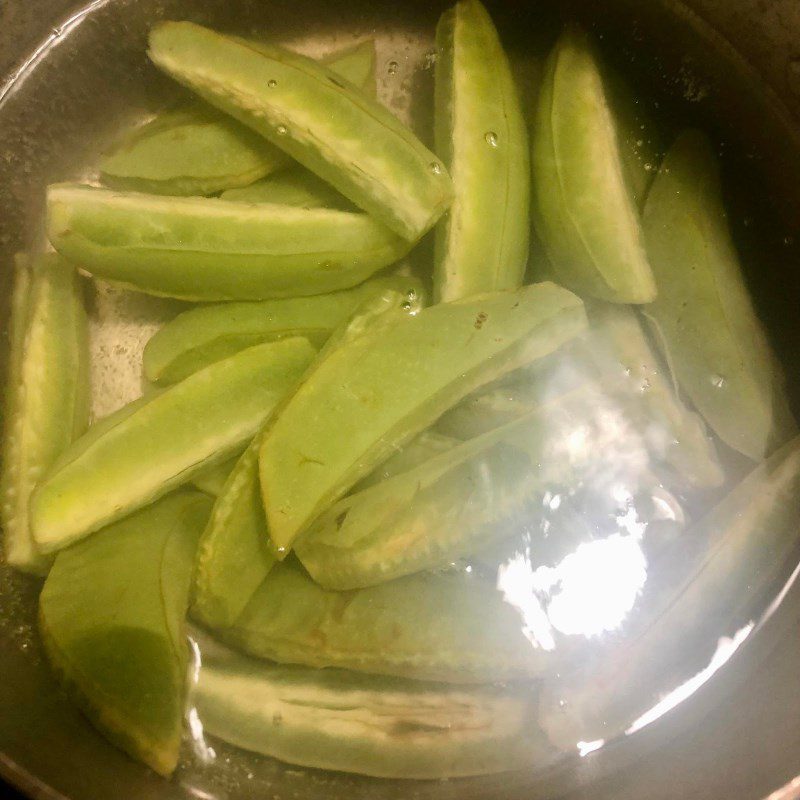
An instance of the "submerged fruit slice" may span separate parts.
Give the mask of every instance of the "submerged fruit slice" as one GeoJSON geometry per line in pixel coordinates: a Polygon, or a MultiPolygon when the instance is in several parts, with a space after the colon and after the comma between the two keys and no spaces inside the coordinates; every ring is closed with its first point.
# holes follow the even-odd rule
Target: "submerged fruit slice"
{"type": "Polygon", "coordinates": [[[526,638],[519,613],[504,602],[501,594],[491,585],[469,575],[421,574],[351,592],[331,592],[317,585],[294,563],[279,563],[275,565],[233,626],[217,632],[225,641],[254,656],[317,667],[343,667],[363,672],[444,681],[461,684],[499,682],[537,677],[545,669],[549,656],[526,638]]]}
{"type": "Polygon", "coordinates": [[[353,210],[352,204],[330,185],[309,171],[299,167],[285,170],[273,176],[241,188],[231,189],[222,193],[221,198],[227,200],[254,203],[268,203],[309,208],[329,207],[344,210],[353,210]]]}
{"type": "Polygon", "coordinates": [[[408,470],[347,497],[325,512],[296,547],[297,555],[314,580],[328,589],[345,590],[361,588],[429,569],[444,567],[514,533],[515,527],[536,518],[536,509],[553,476],[553,469],[542,465],[547,460],[544,446],[548,418],[547,409],[524,416],[496,430],[452,447],[408,470]],[[523,452],[508,443],[523,436],[528,450],[537,449],[542,458],[535,463],[523,452]]]}
{"type": "Polygon", "coordinates": [[[180,492],[168,497],[60,553],[41,593],[39,611],[41,637],[52,665],[92,722],[115,744],[162,775],[169,775],[176,766],[181,739],[184,689],[189,650],[183,632],[192,563],[197,539],[210,509],[210,500],[198,492],[180,492]]]}
{"type": "Polygon", "coordinates": [[[267,525],[261,498],[257,464],[261,437],[257,436],[234,466],[218,495],[198,548],[193,584],[191,611],[194,619],[211,628],[224,628],[233,624],[273,566],[276,560],[269,546],[267,525]]]}
{"type": "Polygon", "coordinates": [[[748,635],[767,592],[777,591],[775,584],[785,573],[797,544],[797,516],[800,511],[800,438],[795,438],[749,475],[727,497],[681,537],[675,563],[679,567],[665,590],[657,593],[654,602],[640,609],[637,630],[627,638],[617,638],[611,646],[593,654],[591,659],[545,681],[540,720],[554,744],[574,751],[575,742],[607,738],[647,725],[648,713],[664,696],[665,690],[687,689],[704,667],[719,649],[720,637],[748,635]]]}
{"type": "Polygon", "coordinates": [[[55,249],[94,275],[139,291],[191,300],[261,299],[325,293],[354,286],[405,255],[410,245],[366,214],[318,208],[314,209],[226,201],[216,198],[170,198],[132,193],[124,194],[87,186],[63,184],[48,189],[48,236],[55,249]]]}
{"type": "Polygon", "coordinates": [[[247,124],[405,239],[416,241],[437,221],[453,199],[449,175],[437,158],[383,106],[321,64],[279,48],[251,44],[187,22],[165,22],[151,29],[149,55],[155,64],[216,107],[247,124]]]}
{"type": "Polygon", "coordinates": [[[789,436],[796,427],[788,411],[782,376],[749,295],[723,207],[717,160],[708,140],[700,133],[688,132],[679,137],[668,154],[650,192],[644,214],[647,245],[659,288],[659,297],[646,311],[653,318],[678,382],[717,435],[730,446],[758,461],[789,436]]]}
{"type": "Polygon", "coordinates": [[[87,325],[80,280],[74,269],[56,255],[40,257],[30,268],[25,262],[18,263],[12,302],[11,336],[0,504],[6,561],[13,567],[37,574],[46,574],[52,560],[39,552],[31,534],[29,510],[30,497],[36,485],[57,458],[87,428],[89,415],[89,390],[87,325]]]}
{"type": "Polygon", "coordinates": [[[91,430],[68,449],[35,493],[31,505],[32,526],[35,540],[43,552],[53,552],[146,504],[191,479],[193,474],[212,464],[227,459],[256,434],[278,402],[292,389],[316,353],[306,339],[287,339],[250,348],[201,371],[173,387],[137,403],[131,413],[122,412],[98,436],[91,430]]]}
{"type": "MultiPolygon", "coordinates": [[[[274,171],[291,163],[291,159],[282,151],[242,124],[201,101],[186,107],[161,113],[151,122],[133,131],[116,150],[102,160],[100,167],[103,182],[116,188],[171,195],[205,195],[234,187],[245,186],[274,171]]],[[[375,53],[373,41],[368,41],[325,59],[330,68],[370,94],[375,92],[374,63],[375,53]]]]}
{"type": "Polygon", "coordinates": [[[479,386],[552,351],[581,332],[586,325],[583,304],[569,292],[552,284],[538,284],[513,292],[487,294],[464,301],[434,306],[415,315],[367,332],[337,349],[305,377],[300,387],[267,430],[260,456],[260,476],[271,539],[279,553],[286,553],[296,538],[327,508],[394,451],[434,422],[444,411],[479,386]]]}
{"type": "Polygon", "coordinates": [[[533,213],[537,232],[546,249],[557,279],[576,292],[619,303],[646,303],[655,299],[656,287],[645,250],[639,213],[626,180],[616,126],[601,75],[586,34],[578,28],[570,27],[562,35],[550,57],[536,111],[532,135],[533,213]]]}
{"type": "Polygon", "coordinates": [[[594,302],[586,304],[590,325],[583,336],[555,354],[520,372],[514,381],[470,396],[442,417],[437,424],[437,431],[464,439],[485,433],[581,387],[593,386],[595,397],[584,409],[588,420],[598,411],[590,404],[600,397],[605,407],[638,431],[643,438],[653,459],[668,466],[681,485],[707,488],[719,486],[725,478],[715,448],[701,419],[681,402],[664,366],[649,343],[635,312],[620,305],[594,302]]]}
{"type": "Polygon", "coordinates": [[[530,170],[527,126],[511,67],[490,16],[479,0],[462,0],[441,16],[437,29],[436,94],[436,147],[453,179],[456,199],[437,230],[434,293],[437,302],[446,302],[484,292],[516,289],[522,284],[528,257],[530,186],[530,170]]]}
{"type": "Polygon", "coordinates": [[[443,684],[361,675],[341,670],[321,670],[264,663],[226,653],[203,660],[194,700],[205,731],[237,746],[298,765],[390,778],[434,779],[485,774],[546,765],[555,753],[536,724],[537,696],[534,687],[454,687],[443,684]]]}
{"type": "Polygon", "coordinates": [[[168,323],[149,340],[143,353],[143,369],[148,380],[157,383],[173,383],[212,363],[255,344],[295,336],[302,336],[320,347],[337,326],[351,315],[369,295],[391,289],[412,294],[419,299],[425,295],[418,279],[401,276],[385,276],[371,279],[358,287],[333,294],[250,303],[231,303],[201,306],[182,313],[168,323]]]}

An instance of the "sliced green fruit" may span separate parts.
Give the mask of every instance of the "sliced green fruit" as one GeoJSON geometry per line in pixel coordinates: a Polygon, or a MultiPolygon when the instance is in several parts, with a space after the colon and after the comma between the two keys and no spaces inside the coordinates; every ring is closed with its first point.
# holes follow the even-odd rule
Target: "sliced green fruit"
{"type": "Polygon", "coordinates": [[[269,546],[267,525],[261,498],[257,466],[261,437],[257,436],[238,460],[218,495],[198,548],[193,584],[191,612],[194,619],[211,628],[224,628],[233,624],[273,566],[276,560],[269,546]]]}
{"type": "Polygon", "coordinates": [[[188,663],[188,649],[183,630],[194,550],[212,501],[197,492],[178,492],[60,553],[41,592],[39,611],[40,629],[46,652],[57,673],[95,726],[118,746],[162,775],[169,775],[176,767],[181,740],[185,681],[188,663]]]}
{"type": "Polygon", "coordinates": [[[221,494],[225,484],[239,459],[241,454],[233,458],[207,468],[193,477],[192,484],[198,489],[215,498],[221,494]]]}
{"type": "Polygon", "coordinates": [[[148,380],[157,383],[173,383],[214,362],[255,344],[295,336],[302,336],[320,347],[335,328],[351,315],[369,295],[388,289],[414,294],[418,299],[424,297],[423,285],[416,279],[399,275],[374,278],[357,287],[332,294],[249,303],[229,303],[197,307],[184,312],[168,323],[149,340],[143,353],[143,370],[148,380]]]}
{"type": "Polygon", "coordinates": [[[231,189],[222,193],[222,199],[234,201],[254,203],[266,203],[311,208],[327,207],[343,210],[352,210],[352,204],[330,185],[312,173],[302,168],[286,169],[275,175],[241,188],[231,189]]]}
{"type": "Polygon", "coordinates": [[[151,29],[149,56],[157,66],[215,106],[249,126],[341,192],[346,197],[407,240],[416,241],[437,221],[453,199],[449,175],[439,160],[383,106],[321,64],[276,47],[255,46],[243,40],[224,36],[189,22],[165,22],[151,29]]]}
{"type": "Polygon", "coordinates": [[[250,300],[325,293],[354,286],[408,253],[409,244],[366,214],[318,208],[314,209],[227,201],[216,198],[168,198],[152,195],[119,193],[87,186],[64,184],[48,187],[48,236],[55,249],[96,276],[139,291],[191,300],[250,300]]]}
{"type": "Polygon", "coordinates": [[[522,284],[528,258],[530,189],[530,158],[527,125],[510,64],[488,12],[478,0],[462,0],[442,15],[437,28],[436,95],[435,137],[437,150],[451,174],[455,193],[453,204],[437,230],[434,293],[437,302],[445,302],[489,291],[514,290],[522,284]]]}
{"type": "Polygon", "coordinates": [[[430,426],[445,410],[478,387],[553,350],[582,331],[586,323],[583,305],[577,297],[553,284],[538,284],[513,292],[496,293],[432,307],[417,314],[370,330],[337,349],[304,378],[302,385],[267,429],[260,457],[260,476],[271,539],[278,553],[286,553],[298,535],[357,482],[419,432],[430,426]]]}
{"type": "MultiPolygon", "coordinates": [[[[267,522],[262,501],[258,469],[258,457],[263,441],[263,434],[259,434],[238,461],[219,495],[199,546],[194,581],[192,612],[194,618],[210,628],[225,628],[233,624],[275,563],[275,556],[270,544],[267,522]]],[[[418,313],[422,299],[386,288],[378,294],[372,293],[359,307],[353,315],[336,329],[309,369],[311,373],[340,347],[369,329],[379,326],[388,319],[418,313]]],[[[276,416],[281,410],[280,406],[273,411],[276,416]]]]}
{"type": "MultiPolygon", "coordinates": [[[[590,327],[582,337],[529,369],[521,370],[514,381],[475,393],[443,416],[436,425],[439,432],[464,439],[485,433],[583,386],[593,386],[593,392],[603,400],[604,413],[612,410],[643,436],[652,458],[668,466],[682,485],[706,488],[722,485],[724,474],[714,446],[701,419],[683,405],[677,394],[666,369],[651,346],[635,313],[619,305],[593,302],[587,305],[590,327]]],[[[597,412],[596,397],[586,404],[585,415],[590,420],[597,412]]]]}
{"type": "Polygon", "coordinates": [[[659,288],[659,297],[646,311],[653,319],[679,384],[718,436],[732,447],[757,461],[790,436],[796,426],[788,411],[782,375],[750,298],[730,233],[721,193],[718,163],[708,140],[698,132],[687,132],[680,136],[669,152],[649,194],[644,216],[647,245],[659,288]]]}
{"type": "Polygon", "coordinates": [[[510,535],[522,517],[533,519],[553,476],[553,469],[543,468],[548,417],[546,408],[469,441],[458,444],[404,472],[344,498],[323,514],[294,548],[297,555],[314,580],[326,588],[340,590],[358,589],[425,570],[445,566],[510,535]],[[542,458],[535,463],[521,450],[504,443],[524,436],[528,450],[536,446],[542,458]]]}
{"type": "Polygon", "coordinates": [[[640,219],[631,188],[627,184],[617,129],[599,68],[586,33],[575,27],[569,27],[562,35],[549,59],[532,130],[533,215],[538,235],[545,247],[558,281],[579,293],[618,303],[648,303],[656,297],[656,287],[645,250],[640,219]]]}
{"type": "Polygon", "coordinates": [[[33,489],[58,457],[87,428],[89,416],[89,392],[87,323],[80,280],[74,269],[56,255],[39,257],[31,267],[19,260],[12,299],[11,338],[0,503],[6,561],[16,568],[36,574],[46,574],[52,560],[40,552],[31,534],[29,504],[33,489]]]}
{"type": "Polygon", "coordinates": [[[536,724],[536,690],[530,687],[459,687],[393,678],[362,675],[341,670],[321,670],[264,663],[226,653],[204,660],[194,698],[205,731],[237,746],[304,766],[390,778],[435,779],[486,774],[543,765],[555,754],[536,724]]]}
{"type": "Polygon", "coordinates": [[[681,537],[674,564],[683,565],[664,590],[656,593],[655,600],[640,610],[635,632],[626,638],[616,637],[613,645],[544,682],[540,721],[555,745],[574,750],[575,742],[609,738],[646,724],[646,713],[668,692],[698,674],[698,657],[712,658],[722,636],[745,635],[753,626],[754,603],[763,603],[767,592],[773,591],[797,545],[797,519],[800,512],[800,436],[789,442],[748,476],[727,497],[681,537]]]}
{"type": "Polygon", "coordinates": [[[216,632],[223,640],[253,656],[317,667],[342,667],[364,672],[443,681],[460,684],[497,682],[538,677],[546,667],[548,654],[532,645],[524,633],[520,616],[491,585],[467,575],[420,574],[352,592],[331,592],[319,586],[293,563],[276,563],[233,626],[216,632]]]}
{"type": "MultiPolygon", "coordinates": [[[[161,113],[151,122],[131,132],[119,147],[101,161],[100,169],[103,182],[115,188],[170,195],[206,195],[234,187],[245,186],[291,163],[291,159],[282,151],[237,121],[201,101],[185,107],[161,113]]],[[[374,42],[368,41],[339,53],[324,60],[332,70],[371,94],[375,92],[374,62],[375,58],[374,42]]]]}
{"type": "Polygon", "coordinates": [[[55,551],[150,502],[191,479],[205,467],[227,459],[256,434],[279,401],[291,390],[316,353],[307,340],[298,338],[258,345],[202,370],[173,387],[138,403],[132,413],[121,412],[97,437],[91,430],[68,449],[55,468],[38,487],[31,502],[31,522],[35,542],[44,553],[55,551]]]}

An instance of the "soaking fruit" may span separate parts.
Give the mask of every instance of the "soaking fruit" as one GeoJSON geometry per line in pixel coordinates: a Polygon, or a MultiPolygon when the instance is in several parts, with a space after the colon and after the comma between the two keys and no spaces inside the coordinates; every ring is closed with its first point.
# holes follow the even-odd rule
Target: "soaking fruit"
{"type": "Polygon", "coordinates": [[[192,565],[196,544],[212,502],[201,493],[181,491],[165,498],[59,553],[41,594],[39,608],[40,631],[47,655],[62,681],[95,726],[114,743],[161,774],[170,775],[177,763],[181,739],[188,654],[184,625],[192,565]]]}
{"type": "Polygon", "coordinates": [[[282,205],[255,204],[200,197],[171,198],[133,193],[121,193],[87,186],[63,184],[49,187],[47,233],[55,249],[99,278],[143,292],[192,300],[251,300],[319,294],[352,287],[407,254],[410,244],[364,213],[319,208],[307,209],[282,205]]]}
{"type": "Polygon", "coordinates": [[[154,500],[187,481],[205,467],[227,459],[255,435],[278,402],[291,390],[316,353],[306,339],[296,338],[256,346],[206,368],[173,387],[136,402],[131,409],[125,409],[98,432],[91,430],[64,453],[42,484],[35,490],[31,505],[32,528],[36,543],[44,553],[54,552],[154,500]]]}
{"type": "Polygon", "coordinates": [[[165,22],[151,29],[149,55],[155,64],[216,107],[245,123],[402,237],[415,242],[437,221],[453,199],[450,177],[438,159],[386,109],[331,70],[312,60],[272,46],[255,46],[243,40],[224,36],[189,22],[165,22]]]}
{"type": "Polygon", "coordinates": [[[450,172],[455,190],[454,202],[437,229],[434,275],[434,295],[437,302],[446,302],[484,292],[516,289],[522,284],[528,257],[530,186],[529,146],[526,121],[511,68],[489,14],[478,0],[462,0],[442,15],[437,28],[436,92],[436,149],[450,172]]]}
{"type": "Polygon", "coordinates": [[[11,345],[0,495],[5,557],[10,566],[37,574],[46,574],[52,559],[40,552],[31,533],[29,503],[34,488],[54,462],[87,427],[89,416],[89,390],[87,325],[81,282],[74,269],[55,254],[37,258],[30,266],[24,258],[18,261],[12,302],[11,345]]]}

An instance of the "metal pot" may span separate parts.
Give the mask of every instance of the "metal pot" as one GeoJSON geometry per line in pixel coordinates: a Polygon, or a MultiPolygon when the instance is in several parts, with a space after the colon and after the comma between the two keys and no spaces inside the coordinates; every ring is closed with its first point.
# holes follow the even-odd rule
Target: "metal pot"
{"type": "MultiPolygon", "coordinates": [[[[545,775],[518,775],[442,783],[409,784],[302,772],[264,761],[252,777],[237,761],[215,778],[188,767],[167,783],[107,744],[72,707],[53,682],[36,642],[34,611],[38,584],[0,568],[0,775],[31,797],[97,800],[122,795],[133,800],[199,797],[348,798],[527,798],[555,796],[605,798],[720,798],[757,800],[800,773],[800,699],[795,687],[800,665],[800,588],[790,589],[775,612],[740,653],[688,701],[632,739],[604,749],[545,775]]],[[[0,266],[0,315],[6,316],[12,253],[36,243],[45,184],[79,175],[128,119],[166,100],[175,89],[148,65],[145,54],[146,29],[158,18],[188,18],[220,27],[287,41],[308,38],[326,43],[347,42],[353,33],[375,32],[386,55],[406,66],[430,48],[435,22],[445,3],[420,1],[327,3],[316,0],[95,0],[86,6],[74,0],[6,0],[0,4],[0,266]]],[[[561,16],[581,16],[609,44],[609,53],[635,81],[711,129],[724,144],[734,212],[754,201],[758,228],[747,260],[758,268],[757,300],[799,397],[800,314],[800,53],[795,42],[800,31],[800,6],[793,0],[674,0],[544,3],[509,0],[489,4],[518,51],[551,38],[561,16]]],[[[422,88],[429,77],[413,73],[422,88]]]]}

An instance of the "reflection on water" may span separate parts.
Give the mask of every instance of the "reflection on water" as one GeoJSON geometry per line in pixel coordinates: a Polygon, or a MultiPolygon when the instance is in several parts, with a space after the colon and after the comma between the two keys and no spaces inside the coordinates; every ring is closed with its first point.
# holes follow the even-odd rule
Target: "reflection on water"
{"type": "Polygon", "coordinates": [[[726,663],[755,628],[755,623],[751,622],[735,633],[733,637],[722,637],[719,641],[715,652],[708,665],[693,677],[686,681],[663,697],[659,702],[637,719],[633,723],[625,732],[626,736],[634,733],[655,721],[692,695],[718,671],[726,663]]]}

